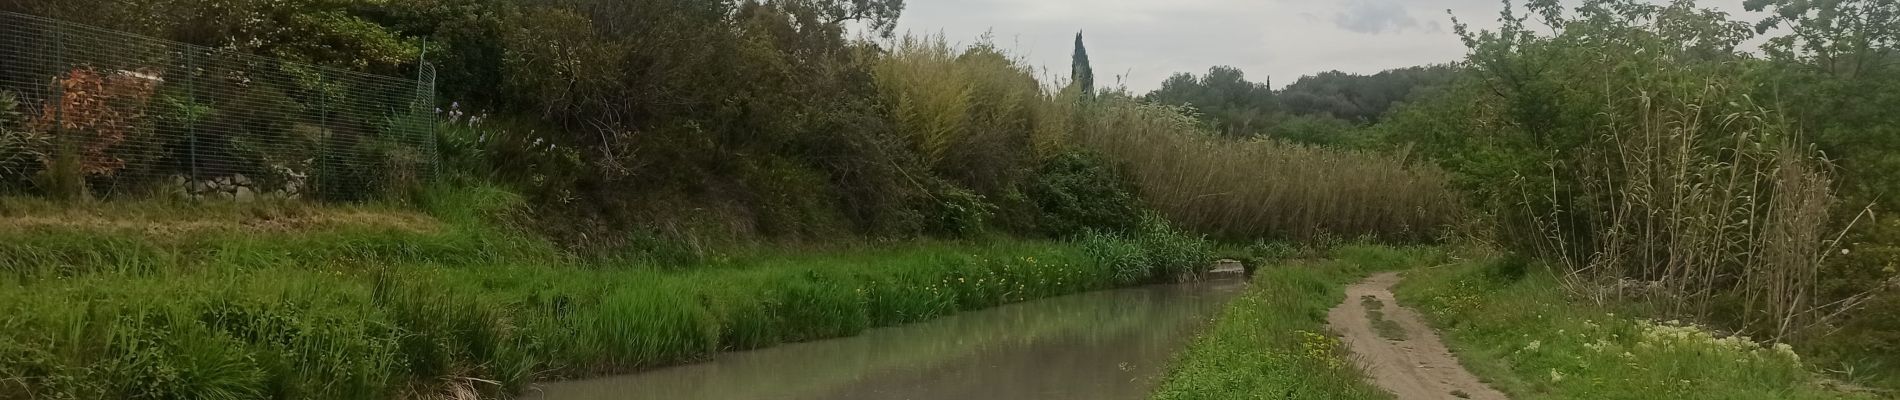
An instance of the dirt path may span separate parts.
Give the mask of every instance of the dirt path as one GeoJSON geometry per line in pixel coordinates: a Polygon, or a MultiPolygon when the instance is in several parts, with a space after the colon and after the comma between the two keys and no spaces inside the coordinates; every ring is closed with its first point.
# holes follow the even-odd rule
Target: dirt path
{"type": "Polygon", "coordinates": [[[1346,300],[1328,312],[1328,323],[1354,354],[1354,361],[1365,370],[1377,386],[1393,393],[1401,400],[1424,399],[1455,399],[1460,398],[1498,400],[1507,399],[1502,393],[1492,389],[1462,367],[1429,326],[1413,311],[1398,305],[1389,289],[1401,279],[1397,273],[1381,273],[1346,288],[1346,300]],[[1368,305],[1383,306],[1383,318],[1402,328],[1404,340],[1390,340],[1382,338],[1369,314],[1368,305]],[[1367,300],[1368,296],[1378,301],[1367,300]]]}

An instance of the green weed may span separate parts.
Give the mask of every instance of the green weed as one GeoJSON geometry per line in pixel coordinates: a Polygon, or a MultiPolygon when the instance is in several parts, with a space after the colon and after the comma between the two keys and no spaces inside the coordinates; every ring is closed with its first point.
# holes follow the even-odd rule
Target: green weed
{"type": "Polygon", "coordinates": [[[1643,320],[1610,308],[1579,304],[1564,297],[1557,277],[1520,259],[1503,259],[1413,271],[1399,287],[1400,300],[1416,307],[1443,330],[1447,340],[1473,372],[1492,381],[1493,385],[1515,396],[1586,399],[1813,399],[1856,398],[1853,394],[1835,392],[1819,386],[1817,378],[1789,345],[1761,343],[1682,322],[1643,320]]]}
{"type": "Polygon", "coordinates": [[[1143,219],[1136,232],[1122,234],[1089,230],[1084,232],[1078,240],[1083,251],[1102,262],[1114,275],[1115,280],[1124,284],[1151,282],[1191,280],[1214,261],[1213,244],[1205,239],[1176,230],[1160,217],[1150,215],[1143,219]]]}

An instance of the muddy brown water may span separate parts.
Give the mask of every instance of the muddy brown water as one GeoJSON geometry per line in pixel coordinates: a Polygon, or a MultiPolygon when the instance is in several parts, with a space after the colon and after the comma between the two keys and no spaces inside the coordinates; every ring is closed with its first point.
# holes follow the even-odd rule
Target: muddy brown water
{"type": "Polygon", "coordinates": [[[524,397],[539,400],[637,399],[700,400],[903,399],[916,400],[957,399],[1011,400],[1016,399],[1142,399],[1149,395],[1177,351],[1183,350],[1196,332],[1207,325],[1221,307],[1245,287],[1235,280],[1111,290],[1019,303],[898,327],[874,329],[859,336],[721,354],[705,362],[622,376],[539,384],[524,397]]]}

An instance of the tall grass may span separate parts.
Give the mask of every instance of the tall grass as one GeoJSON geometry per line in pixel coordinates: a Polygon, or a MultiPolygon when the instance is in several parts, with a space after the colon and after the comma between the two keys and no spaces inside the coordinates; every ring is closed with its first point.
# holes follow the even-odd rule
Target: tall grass
{"type": "Polygon", "coordinates": [[[1452,107],[1434,109],[1453,114],[1419,126],[1459,127],[1430,140],[1462,150],[1444,155],[1461,169],[1492,180],[1475,189],[1499,204],[1502,243],[1561,264],[1567,290],[1603,305],[1625,299],[1665,305],[1666,318],[1689,319],[1776,340],[1825,335],[1835,320],[1870,297],[1850,292],[1882,287],[1885,274],[1865,273],[1852,279],[1832,279],[1821,274],[1864,205],[1844,204],[1847,215],[1837,215],[1834,168],[1823,154],[1808,145],[1801,130],[1760,88],[1779,86],[1753,55],[1737,50],[1752,35],[1744,23],[1686,1],[1661,4],[1594,2],[1579,8],[1534,1],[1523,5],[1549,22],[1550,29],[1526,26],[1524,19],[1503,18],[1497,31],[1460,31],[1472,51],[1468,60],[1475,78],[1452,107]]]}
{"type": "Polygon", "coordinates": [[[1821,269],[1839,246],[1840,231],[1829,214],[1836,204],[1828,162],[1815,151],[1797,145],[1794,129],[1770,110],[1740,101],[1719,81],[1704,85],[1609,99],[1592,141],[1551,173],[1558,185],[1524,188],[1522,204],[1550,204],[1543,213],[1529,215],[1536,231],[1520,236],[1535,241],[1538,251],[1565,266],[1567,288],[1598,301],[1637,300],[1668,305],[1664,313],[1781,340],[1828,322],[1830,317],[1855,307],[1867,296],[1823,297],[1821,269]]]}
{"type": "Polygon", "coordinates": [[[185,202],[160,199],[104,202],[76,206],[36,198],[0,197],[0,282],[28,285],[47,280],[102,273],[110,275],[160,275],[229,273],[258,268],[296,266],[326,270],[359,271],[396,263],[430,263],[446,265],[476,265],[508,260],[560,261],[562,257],[549,243],[488,224],[486,218],[517,203],[513,195],[490,187],[438,191],[422,198],[420,207],[379,204],[324,206],[295,201],[274,201],[251,203],[185,202]]]}
{"type": "Polygon", "coordinates": [[[890,102],[894,119],[926,163],[934,165],[943,159],[951,146],[968,134],[967,127],[971,122],[968,116],[975,90],[963,77],[965,69],[955,62],[959,52],[942,36],[920,38],[905,36],[894,49],[891,56],[882,58],[874,69],[880,88],[890,102]]]}
{"type": "Polygon", "coordinates": [[[1064,122],[1071,117],[1054,101],[1059,94],[1047,92],[1027,62],[990,43],[987,37],[965,48],[951,45],[943,35],[931,36],[907,36],[896,41],[890,54],[879,58],[873,68],[877,84],[900,132],[907,136],[915,151],[936,173],[986,196],[1001,197],[1009,192],[1032,170],[1038,154],[1050,155],[1050,143],[1065,136],[1055,131],[1066,128],[1064,122]]]}
{"type": "Polygon", "coordinates": [[[1092,111],[1093,121],[1080,139],[1082,145],[1126,164],[1148,202],[1171,220],[1193,230],[1232,239],[1268,238],[1306,241],[1328,235],[1348,237],[1370,236],[1395,241],[1419,241],[1432,239],[1460,213],[1455,195],[1449,190],[1447,174],[1433,166],[1413,163],[1404,153],[1386,154],[1305,146],[1264,140],[1237,140],[1217,137],[1182,109],[1123,100],[1105,100],[1092,111]]]}
{"type": "MultiPolygon", "coordinates": [[[[481,224],[477,216],[440,212],[421,230],[356,223],[351,228],[269,231],[246,227],[254,218],[201,211],[207,221],[240,221],[181,238],[141,229],[34,228],[7,233],[30,244],[6,246],[11,276],[0,288],[0,398],[369,398],[446,396],[449,392],[511,393],[536,380],[648,368],[698,359],[719,351],[854,334],[872,327],[919,321],[969,309],[1150,281],[1125,278],[1124,262],[1095,257],[1079,243],[1014,241],[928,242],[799,252],[757,251],[687,266],[624,262],[580,263],[549,250],[547,244],[481,224]]],[[[1205,262],[1205,253],[1140,249],[1154,241],[1115,239],[1092,245],[1133,249],[1147,278],[1193,266],[1159,265],[1164,262],[1205,262]]],[[[480,209],[479,202],[507,203],[508,199],[473,194],[423,202],[425,208],[480,209]]],[[[164,205],[127,207],[166,220],[164,205]]],[[[315,207],[303,215],[332,215],[343,210],[315,207]]]]}
{"type": "Polygon", "coordinates": [[[1177,224],[1197,232],[1243,241],[1259,239],[1308,240],[1326,236],[1370,236],[1393,241],[1432,240],[1460,211],[1445,173],[1432,166],[1414,163],[1405,153],[1389,154],[1311,147],[1267,141],[1247,141],[1219,138],[1183,109],[1144,104],[1121,95],[1085,100],[1077,90],[1039,82],[1033,69],[984,40],[960,49],[941,36],[899,38],[873,68],[884,102],[890,106],[894,121],[914,149],[935,172],[998,203],[1020,202],[1020,188],[1035,164],[1077,149],[1097,153],[1128,170],[1148,203],[1177,224]]]}

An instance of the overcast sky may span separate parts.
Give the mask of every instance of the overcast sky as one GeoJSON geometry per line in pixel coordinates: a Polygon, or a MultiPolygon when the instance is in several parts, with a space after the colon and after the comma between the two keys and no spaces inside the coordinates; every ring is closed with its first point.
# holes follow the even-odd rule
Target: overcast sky
{"type": "MultiPolygon", "coordinates": [[[[1240,67],[1256,83],[1269,77],[1276,88],[1307,75],[1332,69],[1365,74],[1398,67],[1456,61],[1466,53],[1452,29],[1452,15],[1476,28],[1493,28],[1501,3],[1497,0],[908,0],[898,31],[920,34],[946,34],[952,42],[968,44],[988,30],[1000,46],[1013,49],[1033,63],[1067,76],[1074,32],[1084,31],[1098,85],[1113,86],[1122,75],[1128,88],[1143,94],[1174,72],[1202,73],[1215,64],[1240,67]]],[[[1741,9],[1742,0],[1701,0],[1701,4],[1730,12],[1740,19],[1752,21],[1760,18],[1741,9]]]]}

